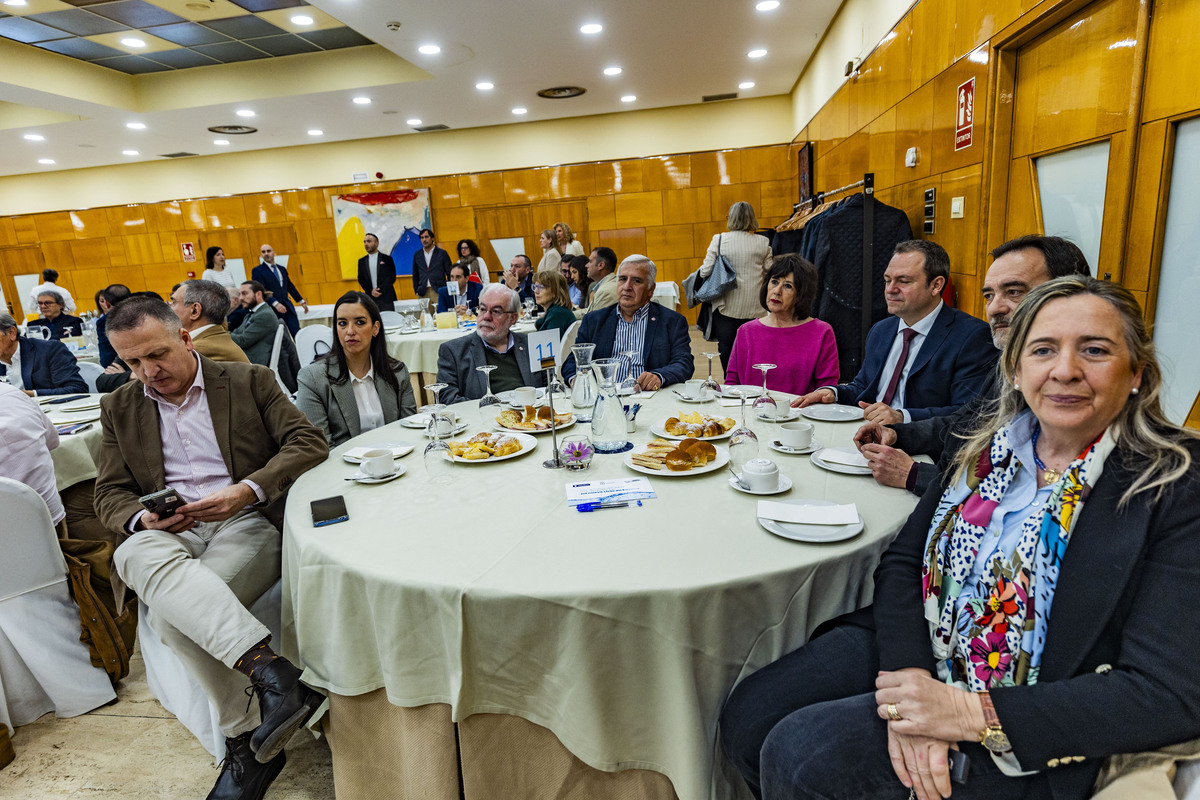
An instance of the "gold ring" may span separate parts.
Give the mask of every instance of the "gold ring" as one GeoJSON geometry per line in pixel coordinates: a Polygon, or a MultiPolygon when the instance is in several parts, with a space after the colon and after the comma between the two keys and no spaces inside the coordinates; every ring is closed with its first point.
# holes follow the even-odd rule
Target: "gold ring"
{"type": "Polygon", "coordinates": [[[893,721],[899,721],[903,719],[897,708],[896,704],[890,703],[886,706],[888,718],[893,721]]]}

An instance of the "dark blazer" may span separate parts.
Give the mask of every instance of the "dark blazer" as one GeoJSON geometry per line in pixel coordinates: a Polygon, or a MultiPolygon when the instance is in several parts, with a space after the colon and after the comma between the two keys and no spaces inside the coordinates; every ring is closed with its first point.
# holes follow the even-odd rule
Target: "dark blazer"
{"type": "MultiPolygon", "coordinates": [[[[395,285],[396,277],[396,270],[394,262],[391,256],[382,251],[378,252],[377,273],[375,283],[381,294],[373,298],[382,310],[393,310],[391,305],[385,306],[386,303],[394,304],[397,300],[395,285]]],[[[369,256],[365,255],[358,260],[358,280],[363,292],[370,296],[372,291],[372,277],[369,273],[368,264],[369,256]]]]}
{"type": "MultiPolygon", "coordinates": [[[[466,291],[467,305],[470,310],[475,311],[478,306],[478,300],[483,288],[481,284],[468,281],[466,291]]],[[[453,311],[455,306],[449,294],[446,285],[438,289],[438,295],[437,312],[453,311]]]]}
{"type": "MultiPolygon", "coordinates": [[[[1200,737],[1200,680],[1192,666],[1200,656],[1200,606],[1194,601],[1200,591],[1200,495],[1200,444],[1189,442],[1194,467],[1157,503],[1151,495],[1138,495],[1126,508],[1117,508],[1120,496],[1145,466],[1120,449],[1114,450],[1081,512],[1063,560],[1056,588],[1039,678],[1035,685],[993,689],[991,695],[1000,721],[1023,768],[1043,771],[1026,797],[1080,800],[1089,796],[1104,757],[1116,753],[1141,752],[1200,737]]],[[[873,613],[882,671],[914,667],[935,670],[929,631],[921,603],[922,559],[928,528],[942,490],[940,483],[926,493],[876,569],[873,613]]]]}
{"type": "MultiPolygon", "coordinates": [[[[948,306],[942,306],[909,371],[905,388],[905,407],[913,421],[949,414],[972,399],[984,389],[998,358],[987,323],[948,306]]],[[[874,325],[868,334],[865,360],[853,382],[836,386],[838,403],[854,405],[861,401],[875,403],[881,385],[892,377],[882,375],[885,362],[899,326],[900,318],[892,316],[874,325]]]]}
{"type": "Polygon", "coordinates": [[[418,297],[423,297],[427,288],[432,287],[435,291],[445,286],[452,265],[449,255],[444,249],[435,246],[428,267],[426,265],[426,260],[423,248],[419,248],[413,256],[412,263],[412,278],[414,290],[418,297]]]}
{"type": "Polygon", "coordinates": [[[60,340],[68,336],[83,336],[83,320],[79,317],[70,315],[63,312],[52,321],[43,317],[33,321],[30,325],[43,327],[50,330],[50,338],[54,340],[60,340]]]}
{"type": "Polygon", "coordinates": [[[230,334],[234,342],[243,349],[251,363],[268,366],[277,328],[280,323],[276,314],[266,302],[248,315],[240,326],[230,334]]]}
{"type": "Polygon", "coordinates": [[[275,265],[280,271],[283,276],[283,284],[275,277],[274,269],[263,262],[252,269],[252,279],[262,284],[266,291],[273,293],[268,303],[279,302],[285,306],[285,312],[281,314],[275,312],[286,325],[291,334],[295,336],[299,329],[299,321],[292,300],[299,301],[303,299],[297,288],[291,280],[287,268],[280,264],[275,265]]]}
{"type": "Polygon", "coordinates": [[[108,338],[106,330],[107,314],[100,316],[96,321],[96,328],[99,357],[101,366],[106,368],[112,364],[117,358],[116,353],[108,338]]]}
{"type": "MultiPolygon", "coordinates": [[[[25,389],[32,390],[39,396],[87,393],[89,389],[79,370],[76,357],[61,342],[50,340],[35,340],[19,337],[18,344],[23,385],[25,389]]],[[[0,375],[7,375],[7,368],[0,363],[0,375]]]]}
{"type": "MultiPolygon", "coordinates": [[[[450,340],[439,345],[437,382],[447,384],[438,397],[441,402],[447,404],[481,398],[484,394],[484,377],[476,368],[487,364],[486,352],[482,338],[476,331],[450,340]]],[[[512,332],[515,354],[524,386],[545,386],[544,371],[535,375],[530,371],[526,334],[512,332]]]]}
{"type": "MultiPolygon", "coordinates": [[[[314,425],[321,429],[330,445],[335,447],[362,433],[360,415],[350,379],[340,385],[333,383],[329,375],[330,366],[336,367],[332,355],[321,358],[301,369],[298,376],[298,392],[295,403],[314,425]]],[[[399,385],[399,392],[394,392],[381,378],[376,378],[375,383],[384,417],[385,425],[416,413],[416,403],[408,368],[401,362],[394,373],[399,385]]]]}
{"type": "MultiPolygon", "coordinates": [[[[234,482],[248,479],[260,487],[268,499],[261,512],[278,525],[281,521],[286,492],[297,477],[326,459],[329,451],[321,431],[309,423],[302,412],[284,395],[271,370],[255,365],[216,362],[200,357],[212,426],[225,463],[234,482]]],[[[137,497],[166,488],[157,403],[145,396],[142,382],[133,380],[101,399],[102,440],[94,498],[96,514],[108,529],[128,536],[127,523],[141,508],[137,497]]]]}
{"type": "MultiPolygon", "coordinates": [[[[694,370],[694,360],[691,351],[686,319],[679,313],[652,302],[647,320],[642,354],[645,369],[660,376],[663,386],[686,381],[692,377],[694,370]]],[[[593,359],[612,357],[620,305],[613,305],[585,314],[577,333],[576,343],[596,343],[593,359]]],[[[562,366],[563,379],[569,382],[577,371],[573,355],[568,355],[562,366]]]]}

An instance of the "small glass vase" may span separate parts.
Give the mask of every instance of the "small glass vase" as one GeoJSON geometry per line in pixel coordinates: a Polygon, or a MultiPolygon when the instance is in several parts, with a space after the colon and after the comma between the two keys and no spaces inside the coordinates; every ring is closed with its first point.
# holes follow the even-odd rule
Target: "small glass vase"
{"type": "Polygon", "coordinates": [[[590,465],[595,451],[588,436],[573,436],[565,439],[560,446],[560,454],[562,463],[567,469],[577,471],[587,469],[590,465]]]}

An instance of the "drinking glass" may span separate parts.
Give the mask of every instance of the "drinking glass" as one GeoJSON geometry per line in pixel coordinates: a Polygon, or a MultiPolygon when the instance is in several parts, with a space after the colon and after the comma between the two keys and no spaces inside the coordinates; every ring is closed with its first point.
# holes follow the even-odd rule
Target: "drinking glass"
{"type": "Polygon", "coordinates": [[[778,413],[778,407],[776,402],[769,394],[767,387],[767,373],[778,365],[766,363],[754,364],[753,368],[760,370],[763,376],[762,393],[754,402],[753,407],[755,414],[760,418],[774,420],[778,413]]]}
{"type": "Polygon", "coordinates": [[[733,390],[740,399],[741,417],[741,424],[732,431],[729,442],[730,463],[734,470],[740,475],[744,464],[758,455],[759,444],[757,435],[746,426],[746,392],[740,388],[733,390]]]}
{"type": "Polygon", "coordinates": [[[495,422],[496,414],[502,404],[500,398],[492,392],[490,381],[490,372],[498,367],[494,365],[486,365],[475,368],[484,375],[485,392],[479,401],[479,408],[482,426],[489,429],[495,422]]]}
{"type": "Polygon", "coordinates": [[[635,374],[635,358],[640,358],[641,354],[640,351],[635,350],[621,351],[620,356],[626,358],[628,363],[626,377],[620,384],[617,392],[621,395],[626,395],[631,394],[637,391],[637,385],[636,378],[639,373],[635,374]]]}
{"type": "MultiPolygon", "coordinates": [[[[439,439],[432,439],[423,450],[423,460],[427,475],[427,480],[433,483],[446,484],[452,482],[453,478],[451,471],[454,467],[449,444],[439,439]]],[[[431,422],[437,418],[444,418],[441,412],[431,413],[431,422]]]]}
{"type": "Polygon", "coordinates": [[[719,357],[719,352],[705,352],[704,354],[708,361],[708,375],[704,383],[701,388],[701,394],[703,399],[710,400],[716,399],[721,393],[721,386],[714,380],[713,375],[712,363],[713,359],[719,357]]]}
{"type": "Polygon", "coordinates": [[[532,318],[533,310],[536,304],[534,299],[530,298],[523,299],[524,316],[525,320],[531,320],[532,318]]]}

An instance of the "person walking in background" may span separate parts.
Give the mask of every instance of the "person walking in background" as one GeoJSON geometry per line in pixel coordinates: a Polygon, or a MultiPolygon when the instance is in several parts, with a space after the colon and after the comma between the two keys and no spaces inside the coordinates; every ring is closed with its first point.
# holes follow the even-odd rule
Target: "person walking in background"
{"type": "Polygon", "coordinates": [[[759,225],[751,204],[739,201],[730,207],[727,217],[728,232],[713,237],[700,270],[700,277],[708,278],[712,273],[718,253],[726,259],[737,277],[737,286],[712,301],[712,331],[716,338],[723,369],[727,369],[736,334],[741,325],[764,314],[759,302],[759,292],[764,274],[771,261],[772,253],[768,240],[754,232],[759,225]]]}
{"type": "Polygon", "coordinates": [[[265,243],[259,251],[263,261],[252,270],[252,279],[261,284],[265,293],[271,296],[271,306],[290,332],[294,337],[299,329],[299,318],[289,296],[301,305],[307,314],[308,305],[290,278],[286,268],[275,263],[275,253],[271,245],[265,243]]]}

